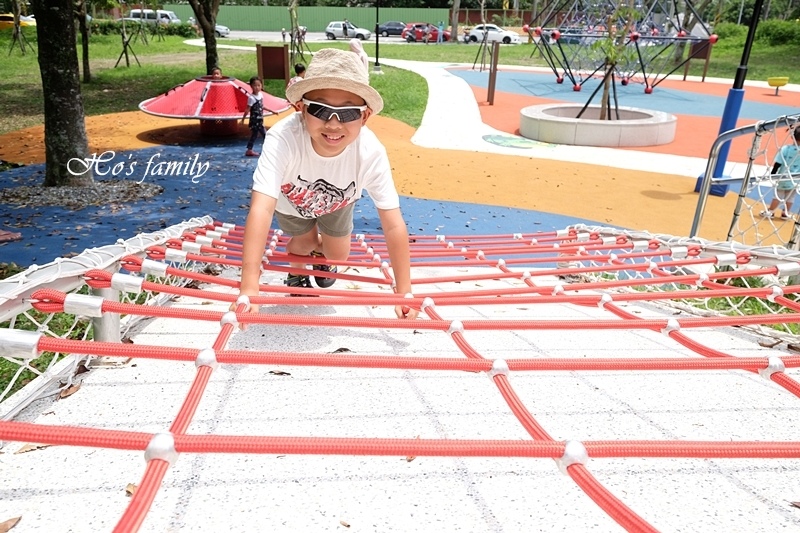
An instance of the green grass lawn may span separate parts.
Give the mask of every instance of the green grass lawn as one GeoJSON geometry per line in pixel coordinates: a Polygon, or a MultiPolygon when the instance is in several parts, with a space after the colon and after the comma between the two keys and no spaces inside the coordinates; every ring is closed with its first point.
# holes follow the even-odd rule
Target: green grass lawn
{"type": "MultiPolygon", "coordinates": [[[[181,37],[151,38],[147,44],[137,41],[131,44],[141,66],[130,55],[131,67],[126,67],[124,58],[115,69],[122,50],[120,36],[97,35],[92,37],[90,53],[93,81],[81,87],[87,116],[138,109],[138,104],[196,76],[205,74],[205,54],[203,48],[186,45],[181,37]]],[[[43,100],[37,59],[34,53],[21,54],[19,48],[10,49],[10,31],[2,31],[0,35],[0,50],[4,56],[0,66],[0,134],[43,123],[43,100]]],[[[384,114],[417,127],[420,123],[427,98],[427,86],[421,77],[405,71],[384,67],[385,77],[373,77],[373,82],[386,101],[384,114]]],[[[789,76],[791,82],[800,82],[800,43],[778,47],[767,47],[756,42],[752,50],[748,67],[748,80],[764,80],[769,76],[789,76]]],[[[481,60],[479,46],[450,43],[441,45],[411,45],[381,43],[380,57],[385,58],[472,64],[481,60]]],[[[742,47],[740,42],[721,40],[714,46],[708,76],[733,79],[741,58],[742,47]]],[[[245,80],[257,73],[255,52],[219,49],[220,61],[224,74],[245,80]]],[[[499,63],[511,65],[545,66],[533,44],[524,44],[516,46],[501,46],[499,63]]],[[[265,80],[265,90],[276,95],[283,95],[282,80],[265,80]]],[[[327,47],[347,48],[345,41],[308,44],[312,51],[327,47]]],[[[691,63],[690,74],[702,74],[703,61],[697,60],[691,63]]],[[[220,39],[218,43],[255,46],[255,42],[220,39]]],[[[27,39],[36,46],[36,32],[26,28],[27,39]]],[[[367,53],[374,57],[375,43],[364,43],[367,53]]]]}

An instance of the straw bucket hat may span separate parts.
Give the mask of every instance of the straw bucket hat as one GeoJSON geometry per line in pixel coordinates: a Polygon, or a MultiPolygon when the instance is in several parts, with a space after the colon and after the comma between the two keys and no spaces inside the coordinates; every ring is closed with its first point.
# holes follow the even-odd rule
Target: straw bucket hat
{"type": "Polygon", "coordinates": [[[306,93],[319,89],[338,89],[353,93],[361,97],[375,115],[383,109],[383,101],[379,93],[369,85],[369,74],[364,68],[360,58],[354,52],[335,49],[323,49],[315,53],[307,68],[303,79],[297,81],[285,90],[287,98],[291,103],[296,103],[301,100],[306,93]]]}

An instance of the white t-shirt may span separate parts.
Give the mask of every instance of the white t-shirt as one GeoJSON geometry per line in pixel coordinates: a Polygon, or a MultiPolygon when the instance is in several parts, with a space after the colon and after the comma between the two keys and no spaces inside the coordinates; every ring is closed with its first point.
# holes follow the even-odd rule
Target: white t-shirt
{"type": "Polygon", "coordinates": [[[339,155],[332,157],[322,157],[315,152],[301,114],[297,112],[281,120],[267,131],[263,149],[253,176],[253,190],[278,199],[276,210],[283,214],[311,219],[340,209],[359,199],[364,189],[368,192],[376,207],[385,210],[399,208],[399,198],[392,178],[391,169],[385,149],[373,132],[365,126],[361,128],[359,136],[339,155]]]}
{"type": "Polygon", "coordinates": [[[263,99],[263,93],[259,92],[258,96],[251,93],[247,93],[247,105],[248,107],[252,107],[256,102],[264,100],[263,99]]]}

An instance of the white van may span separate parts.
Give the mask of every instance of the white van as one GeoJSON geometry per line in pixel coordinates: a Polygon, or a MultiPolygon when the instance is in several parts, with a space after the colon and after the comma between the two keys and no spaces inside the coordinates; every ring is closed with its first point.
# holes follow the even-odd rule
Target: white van
{"type": "Polygon", "coordinates": [[[138,22],[142,22],[154,24],[157,22],[163,24],[179,24],[182,22],[173,11],[142,9],[132,9],[126,20],[138,22]]]}

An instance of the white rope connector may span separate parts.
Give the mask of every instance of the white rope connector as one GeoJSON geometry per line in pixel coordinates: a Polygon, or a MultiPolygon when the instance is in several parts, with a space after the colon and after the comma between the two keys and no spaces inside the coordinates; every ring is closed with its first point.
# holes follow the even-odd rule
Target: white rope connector
{"type": "Polygon", "coordinates": [[[217,360],[215,351],[211,348],[207,348],[200,350],[196,358],[195,363],[196,368],[200,368],[202,366],[206,366],[212,369],[212,370],[216,370],[218,366],[218,362],[217,360]]]}
{"type": "Polygon", "coordinates": [[[388,261],[382,261],[381,265],[381,269],[385,270],[389,268],[389,264],[388,261]]]}
{"type": "Polygon", "coordinates": [[[647,270],[648,273],[652,273],[652,271],[658,268],[659,268],[656,262],[652,261],[649,261],[648,265],[647,270]]]}
{"type": "Polygon", "coordinates": [[[784,292],[781,287],[773,285],[772,288],[772,294],[767,296],[768,301],[772,302],[774,303],[776,298],[784,296],[784,292]]]}
{"type": "Polygon", "coordinates": [[[501,258],[501,259],[498,260],[497,265],[498,268],[504,267],[506,265],[505,260],[501,258]]]}
{"type": "Polygon", "coordinates": [[[451,241],[449,241],[446,247],[449,249],[453,249],[454,247],[454,243],[451,241]]]}
{"type": "Polygon", "coordinates": [[[661,330],[661,333],[668,336],[672,331],[680,331],[681,327],[679,322],[676,319],[672,318],[667,321],[667,325],[661,330]]]}
{"type": "Polygon", "coordinates": [[[762,369],[759,369],[759,373],[761,377],[765,379],[770,380],[772,375],[777,372],[785,373],[785,363],[778,357],[774,356],[768,358],[768,366],[762,369]]]}
{"type": "Polygon", "coordinates": [[[716,256],[716,262],[717,266],[735,266],[737,263],[737,258],[736,254],[732,253],[726,254],[720,254],[716,256]]]}
{"type": "Polygon", "coordinates": [[[481,260],[485,259],[485,256],[483,251],[482,250],[478,250],[476,257],[477,259],[481,260]]]}
{"type": "Polygon", "coordinates": [[[239,325],[238,319],[236,317],[236,313],[233,311],[226,311],[222,316],[220,322],[221,325],[232,324],[234,327],[239,325]]]}
{"type": "Polygon", "coordinates": [[[446,240],[446,236],[442,234],[443,235],[437,235],[436,237],[436,241],[439,242],[443,242],[446,240]]]}
{"type": "Polygon", "coordinates": [[[601,243],[604,245],[616,244],[617,240],[616,237],[612,236],[603,236],[601,239],[601,243]]]}
{"type": "Polygon", "coordinates": [[[447,332],[450,336],[457,332],[459,333],[463,333],[464,329],[463,324],[462,322],[458,320],[453,320],[455,321],[452,321],[449,328],[447,332]]]}
{"type": "Polygon", "coordinates": [[[179,455],[175,448],[175,443],[173,435],[167,432],[155,434],[149,443],[145,451],[145,460],[148,462],[152,460],[161,460],[166,461],[171,467],[177,460],[179,455]]]}
{"type": "Polygon", "coordinates": [[[12,329],[0,329],[0,357],[16,358],[30,361],[39,357],[38,343],[43,334],[40,332],[12,329]]]}
{"type": "Polygon", "coordinates": [[[213,239],[207,236],[205,236],[199,235],[195,237],[195,242],[200,245],[204,245],[213,246],[213,239]]]}
{"type": "Polygon", "coordinates": [[[610,294],[604,293],[606,294],[602,294],[597,304],[599,308],[604,309],[606,304],[613,302],[613,298],[610,294]]]}
{"type": "Polygon", "coordinates": [[[356,234],[356,237],[357,241],[362,242],[363,242],[365,238],[365,234],[356,234]]]}
{"type": "Polygon", "coordinates": [[[268,258],[274,255],[274,250],[271,248],[267,248],[269,249],[266,249],[264,254],[263,259],[264,260],[268,262],[268,258]]]}
{"type": "Polygon", "coordinates": [[[466,254],[468,250],[466,247],[462,247],[461,249],[461,253],[466,254]]]}
{"type": "Polygon", "coordinates": [[[512,235],[512,239],[515,240],[521,240],[522,238],[522,233],[515,233],[512,235]]]}
{"type": "Polygon", "coordinates": [[[688,253],[688,247],[684,246],[676,246],[670,250],[671,257],[674,259],[683,259],[687,257],[688,253]]]}
{"type": "Polygon", "coordinates": [[[636,240],[632,242],[633,247],[633,251],[638,251],[645,250],[649,248],[649,241],[645,240],[636,240]]]}
{"type": "Polygon", "coordinates": [[[557,461],[562,474],[569,475],[567,469],[570,465],[577,464],[585,465],[589,459],[588,453],[584,445],[580,441],[570,440],[565,442],[565,450],[563,456],[557,461]]]}
{"type": "Polygon", "coordinates": [[[578,242],[582,242],[589,241],[591,237],[590,233],[584,232],[580,232],[582,233],[578,233],[576,239],[578,242]]]}
{"type": "Polygon", "coordinates": [[[425,297],[421,305],[421,311],[425,311],[428,307],[435,308],[435,304],[434,300],[430,297],[425,297]]]}
{"type": "Polygon", "coordinates": [[[103,316],[102,306],[104,299],[99,296],[71,293],[65,295],[63,307],[65,313],[90,317],[99,317],[103,316]]]}
{"type": "Polygon", "coordinates": [[[363,249],[368,249],[368,245],[364,240],[360,241],[360,247],[363,249]]]}
{"type": "Polygon", "coordinates": [[[236,302],[237,306],[240,305],[244,305],[249,306],[251,302],[250,303],[250,299],[248,295],[241,295],[237,298],[236,302]]]}
{"type": "Polygon", "coordinates": [[[563,285],[559,283],[559,284],[554,285],[551,295],[555,296],[561,294],[565,293],[563,285]]]}
{"type": "Polygon", "coordinates": [[[373,262],[377,263],[381,263],[381,257],[379,254],[375,253],[373,256],[373,262]]]}
{"type": "Polygon", "coordinates": [[[223,233],[218,231],[209,230],[211,231],[206,231],[206,232],[205,236],[213,240],[218,239],[216,240],[220,239],[224,236],[222,235],[227,235],[227,232],[223,233]]]}
{"type": "Polygon", "coordinates": [[[188,253],[201,254],[201,245],[196,242],[187,241],[183,241],[180,248],[188,253]]]}
{"type": "Polygon", "coordinates": [[[371,246],[367,248],[367,254],[371,254],[370,255],[375,253],[373,248],[371,246]]]}
{"type": "Polygon", "coordinates": [[[800,263],[794,262],[789,263],[781,263],[776,265],[776,269],[778,270],[778,276],[783,277],[792,276],[800,274],[800,263]]]}
{"type": "Polygon", "coordinates": [[[618,261],[618,257],[617,254],[613,253],[609,254],[608,262],[609,264],[613,264],[617,262],[618,261]]]}
{"type": "Polygon", "coordinates": [[[536,238],[532,238],[530,242],[530,245],[535,246],[533,245],[538,245],[538,240],[536,238]]]}
{"type": "Polygon", "coordinates": [[[137,294],[141,293],[144,280],[144,278],[118,272],[111,275],[111,289],[112,289],[126,293],[135,293],[137,294]]]}
{"type": "Polygon", "coordinates": [[[167,248],[165,252],[165,261],[169,262],[182,264],[187,262],[187,252],[183,250],[179,250],[171,248],[167,248]]]}
{"type": "Polygon", "coordinates": [[[528,272],[527,270],[522,273],[522,278],[523,280],[527,280],[531,278],[531,274],[529,270],[528,272]]]}
{"type": "Polygon", "coordinates": [[[143,259],[141,267],[141,272],[145,274],[149,274],[157,277],[161,277],[165,276],[168,266],[166,263],[162,263],[151,259],[143,259]]]}
{"type": "Polygon", "coordinates": [[[508,376],[510,372],[508,365],[506,361],[502,359],[494,359],[491,369],[487,371],[487,376],[491,379],[498,375],[508,376]]]}
{"type": "Polygon", "coordinates": [[[276,235],[280,236],[284,235],[284,231],[281,229],[277,229],[275,232],[276,235]]]}
{"type": "Polygon", "coordinates": [[[705,273],[700,273],[699,275],[698,273],[698,278],[695,284],[696,284],[697,287],[702,287],[705,283],[709,281],[709,276],[705,273]]]}

